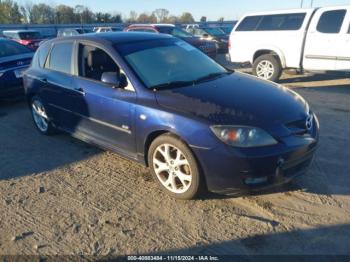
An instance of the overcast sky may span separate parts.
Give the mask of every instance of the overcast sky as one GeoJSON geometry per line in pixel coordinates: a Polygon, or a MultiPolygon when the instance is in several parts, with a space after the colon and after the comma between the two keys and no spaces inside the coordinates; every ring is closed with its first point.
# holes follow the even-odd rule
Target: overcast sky
{"type": "MultiPolygon", "coordinates": [[[[178,15],[185,11],[191,12],[198,21],[202,15],[207,16],[209,20],[216,20],[220,17],[223,17],[227,20],[231,20],[236,19],[246,12],[278,9],[299,8],[302,0],[44,0],[29,0],[34,3],[44,2],[53,5],[65,4],[67,5],[74,6],[79,4],[87,6],[94,11],[111,12],[118,12],[127,16],[132,9],[138,13],[143,12],[150,12],[157,8],[165,8],[169,10],[171,14],[178,15]]],[[[350,5],[350,0],[314,0],[314,6],[345,5],[350,5]]],[[[311,7],[311,0],[303,0],[304,4],[304,7],[311,7]]],[[[20,0],[19,0],[18,3],[22,3],[28,0],[20,0]]]]}

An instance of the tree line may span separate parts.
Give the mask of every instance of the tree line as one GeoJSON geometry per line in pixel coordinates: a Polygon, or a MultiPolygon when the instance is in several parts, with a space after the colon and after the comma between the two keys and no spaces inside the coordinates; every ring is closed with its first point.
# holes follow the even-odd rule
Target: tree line
{"type": "MultiPolygon", "coordinates": [[[[98,23],[120,23],[124,22],[129,23],[192,23],[195,21],[192,14],[188,12],[185,12],[179,16],[173,15],[166,9],[160,8],[148,13],[146,11],[139,14],[132,10],[129,15],[124,18],[121,13],[116,12],[112,13],[94,12],[87,7],[82,5],[78,5],[74,7],[61,4],[53,7],[44,3],[32,4],[34,3],[28,1],[23,4],[19,4],[15,1],[11,0],[0,0],[0,24],[75,24],[79,23],[83,24],[98,23]]],[[[201,21],[205,19],[205,17],[201,17],[201,21]]]]}

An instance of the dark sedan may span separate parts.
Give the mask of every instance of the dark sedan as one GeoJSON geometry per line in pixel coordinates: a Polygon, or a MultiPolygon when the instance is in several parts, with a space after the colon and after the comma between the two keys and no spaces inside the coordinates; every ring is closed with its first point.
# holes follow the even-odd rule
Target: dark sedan
{"type": "Polygon", "coordinates": [[[217,54],[217,49],[216,45],[214,41],[206,40],[194,36],[180,28],[176,27],[171,24],[145,24],[147,25],[139,24],[131,25],[124,29],[124,31],[131,32],[142,32],[157,33],[168,34],[181,39],[185,41],[195,47],[199,49],[210,57],[215,58],[217,54]]]}
{"type": "Polygon", "coordinates": [[[228,44],[229,36],[223,31],[220,28],[216,27],[193,27],[195,28],[191,28],[187,29],[187,31],[195,36],[210,40],[215,41],[218,51],[222,53],[227,53],[228,51],[228,44]]]}
{"type": "Polygon", "coordinates": [[[5,39],[0,39],[0,99],[15,97],[24,93],[23,90],[22,78],[24,70],[28,68],[33,56],[33,51],[22,45],[21,45],[14,41],[5,39]]]}
{"type": "Polygon", "coordinates": [[[43,135],[53,134],[56,129],[63,130],[78,138],[116,152],[124,156],[149,166],[155,179],[163,190],[175,198],[192,199],[204,190],[231,194],[248,190],[254,190],[285,183],[306,171],[311,162],[318,143],[318,120],[306,101],[296,93],[279,85],[237,72],[228,71],[200,51],[184,41],[165,34],[129,33],[102,33],[51,40],[44,43],[39,49],[24,77],[25,89],[35,125],[43,135]]]}

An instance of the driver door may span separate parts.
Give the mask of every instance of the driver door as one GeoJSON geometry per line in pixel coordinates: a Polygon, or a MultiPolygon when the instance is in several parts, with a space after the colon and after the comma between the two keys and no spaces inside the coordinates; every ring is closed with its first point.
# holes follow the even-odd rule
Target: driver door
{"type": "MultiPolygon", "coordinates": [[[[82,119],[77,127],[77,131],[90,139],[103,146],[120,152],[134,158],[136,157],[135,134],[134,117],[136,93],[129,83],[126,88],[120,88],[114,87],[101,81],[102,74],[106,72],[115,72],[122,73],[118,65],[106,51],[91,44],[86,44],[80,43],[77,48],[77,75],[74,80],[75,89],[80,91],[80,95],[79,99],[84,101],[86,105],[86,110],[81,111],[79,107],[75,109],[82,119]]],[[[82,103],[78,101],[77,105],[82,103]]]]}

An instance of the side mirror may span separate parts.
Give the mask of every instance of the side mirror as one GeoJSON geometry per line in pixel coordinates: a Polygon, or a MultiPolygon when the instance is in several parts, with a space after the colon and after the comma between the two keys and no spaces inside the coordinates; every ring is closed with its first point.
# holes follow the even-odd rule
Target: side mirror
{"type": "Polygon", "coordinates": [[[102,74],[101,81],[104,83],[111,85],[115,88],[124,88],[128,85],[126,76],[123,74],[122,73],[118,75],[116,72],[105,72],[102,74]]]}

